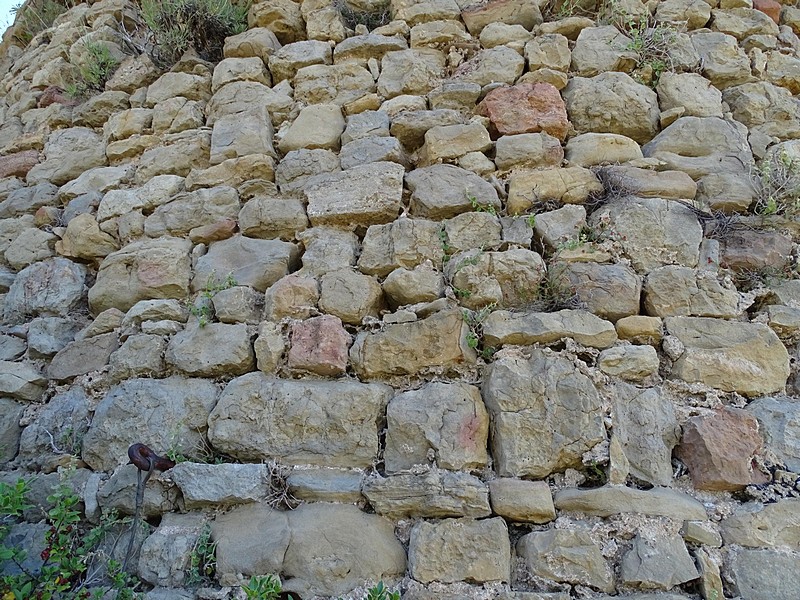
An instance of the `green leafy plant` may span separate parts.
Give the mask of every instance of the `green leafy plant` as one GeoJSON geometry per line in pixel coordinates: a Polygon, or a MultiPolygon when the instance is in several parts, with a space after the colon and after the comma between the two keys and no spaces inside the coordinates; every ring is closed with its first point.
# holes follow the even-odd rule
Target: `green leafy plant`
{"type": "Polygon", "coordinates": [[[483,342],[483,323],[489,315],[496,307],[496,303],[492,303],[476,311],[472,311],[465,308],[462,312],[462,317],[465,323],[467,323],[469,330],[466,336],[466,340],[468,347],[476,351],[484,360],[489,360],[496,352],[496,348],[489,346],[485,346],[483,342]]]}
{"type": "Polygon", "coordinates": [[[5,546],[2,541],[7,535],[10,523],[18,520],[28,505],[25,498],[30,489],[28,483],[21,479],[13,486],[0,482],[0,559],[15,564],[20,573],[3,576],[0,582],[0,598],[12,600],[54,600],[64,598],[83,600],[102,597],[110,590],[116,591],[116,599],[127,600],[134,597],[134,582],[117,561],[110,558],[100,547],[111,531],[126,523],[113,514],[107,516],[97,525],[88,528],[82,524],[80,512],[77,508],[80,500],[69,485],[62,482],[47,499],[53,506],[45,513],[46,521],[50,526],[45,536],[45,547],[40,556],[42,563],[37,571],[31,571],[22,564],[27,555],[22,549],[5,546]]]}
{"type": "Polygon", "coordinates": [[[280,579],[273,575],[266,576],[252,576],[248,583],[241,587],[246,596],[247,600],[278,600],[280,594],[282,590],[280,579]]]}
{"type": "Polygon", "coordinates": [[[536,222],[536,215],[534,214],[530,214],[525,217],[527,224],[533,229],[535,228],[536,222]]]}
{"type": "Polygon", "coordinates": [[[99,42],[86,42],[85,47],[87,55],[84,63],[79,70],[79,77],[77,81],[72,82],[66,86],[65,92],[70,98],[77,99],[92,95],[103,91],[106,82],[118,67],[119,62],[111,53],[107,46],[99,42]]]}
{"type": "Polygon", "coordinates": [[[397,591],[389,591],[381,580],[380,582],[368,590],[366,600],[400,600],[400,593],[397,591]]]}
{"type": "Polygon", "coordinates": [[[786,149],[782,148],[768,154],[751,174],[751,178],[756,192],[756,198],[753,209],[756,214],[766,216],[779,214],[791,218],[800,217],[800,158],[793,158],[786,149]]]}
{"type": "Polygon", "coordinates": [[[191,586],[205,582],[210,582],[214,577],[216,570],[216,549],[217,543],[211,540],[211,525],[205,524],[190,554],[190,562],[186,580],[187,585],[191,586]]]}
{"type": "Polygon", "coordinates": [[[479,212],[485,212],[494,216],[497,216],[497,212],[494,206],[490,204],[483,204],[478,202],[477,198],[473,195],[467,194],[467,197],[470,202],[472,207],[474,211],[479,212]]]}
{"type": "Polygon", "coordinates": [[[221,60],[225,38],[242,32],[246,29],[249,4],[232,3],[228,0],[142,0],[141,5],[142,17],[151,33],[153,47],[151,57],[161,68],[166,68],[176,63],[187,49],[192,46],[201,58],[214,62],[221,60]]]}
{"type": "MultiPolygon", "coordinates": [[[[189,313],[198,318],[200,328],[205,327],[210,322],[212,314],[212,300],[215,295],[221,291],[237,286],[237,282],[230,272],[223,281],[217,281],[214,271],[208,277],[205,287],[200,296],[200,304],[192,304],[189,308],[189,313]]],[[[173,461],[180,462],[175,459],[170,457],[173,461]]]]}
{"type": "Polygon", "coordinates": [[[651,17],[642,17],[629,14],[619,9],[617,3],[611,1],[605,10],[609,13],[608,19],[630,40],[624,49],[633,52],[636,56],[636,65],[633,75],[643,83],[655,87],[663,73],[674,70],[674,63],[671,52],[676,40],[677,30],[672,27],[656,21],[651,17]]]}

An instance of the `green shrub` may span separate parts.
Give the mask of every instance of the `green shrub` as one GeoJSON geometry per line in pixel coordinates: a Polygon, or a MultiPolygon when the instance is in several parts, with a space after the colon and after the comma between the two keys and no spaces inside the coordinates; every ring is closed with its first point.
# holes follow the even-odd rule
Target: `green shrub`
{"type": "Polygon", "coordinates": [[[752,176],[756,197],[754,208],[756,214],[767,216],[777,214],[792,218],[800,217],[800,159],[792,157],[784,148],[770,153],[762,160],[752,176]]]}
{"type": "Polygon", "coordinates": [[[233,4],[228,0],[142,0],[141,6],[142,16],[152,35],[153,48],[151,55],[155,63],[165,69],[177,62],[185,51],[192,46],[201,58],[214,62],[221,60],[225,37],[240,33],[246,29],[248,5],[233,4]]]}
{"type": "Polygon", "coordinates": [[[45,548],[41,553],[42,566],[35,573],[22,567],[26,554],[23,549],[6,546],[3,542],[13,524],[20,519],[24,510],[30,507],[25,496],[30,490],[28,483],[20,478],[14,486],[0,482],[0,563],[16,564],[20,573],[0,577],[0,598],[12,600],[51,600],[63,598],[82,600],[101,598],[108,590],[115,590],[117,600],[133,599],[134,593],[128,575],[122,571],[121,565],[102,550],[101,546],[111,531],[124,523],[113,515],[103,519],[99,525],[87,528],[81,522],[81,514],[77,508],[80,499],[67,484],[61,483],[47,499],[53,506],[44,515],[50,527],[45,537],[45,548]]]}
{"type": "Polygon", "coordinates": [[[266,576],[255,576],[251,577],[250,581],[242,587],[247,599],[248,600],[278,600],[280,594],[282,590],[281,582],[278,578],[272,575],[266,576]]]}
{"type": "Polygon", "coordinates": [[[51,26],[57,17],[67,11],[71,4],[67,4],[53,0],[32,0],[26,4],[18,4],[11,9],[16,15],[13,37],[24,47],[28,45],[35,35],[51,26]]]}

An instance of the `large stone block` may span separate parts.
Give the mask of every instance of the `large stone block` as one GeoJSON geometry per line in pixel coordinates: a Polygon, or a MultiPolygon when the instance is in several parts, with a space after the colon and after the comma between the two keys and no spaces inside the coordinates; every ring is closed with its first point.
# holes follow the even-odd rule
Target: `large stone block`
{"type": "Polygon", "coordinates": [[[545,354],[542,350],[533,350],[530,359],[512,357],[497,359],[487,370],[482,388],[482,393],[491,417],[492,445],[495,467],[499,475],[538,478],[569,468],[579,467],[584,453],[605,439],[605,430],[602,420],[600,396],[589,378],[575,370],[571,361],[558,356],[545,354]]]}
{"type": "Polygon", "coordinates": [[[29,316],[66,316],[76,307],[84,295],[85,288],[86,268],[67,259],[58,257],[32,264],[18,273],[9,288],[4,301],[4,320],[9,323],[21,323],[29,316]]]}
{"type": "Polygon", "coordinates": [[[245,375],[231,381],[223,391],[217,406],[209,418],[209,436],[214,448],[243,460],[279,460],[284,463],[366,468],[373,463],[378,451],[378,428],[392,389],[380,384],[363,384],[353,381],[277,380],[259,372],[245,375]]]}
{"type": "Polygon", "coordinates": [[[226,375],[239,375],[255,369],[254,352],[246,324],[209,323],[203,326],[196,324],[191,325],[171,338],[166,350],[165,357],[166,363],[177,370],[192,376],[211,377],[226,375]]]}

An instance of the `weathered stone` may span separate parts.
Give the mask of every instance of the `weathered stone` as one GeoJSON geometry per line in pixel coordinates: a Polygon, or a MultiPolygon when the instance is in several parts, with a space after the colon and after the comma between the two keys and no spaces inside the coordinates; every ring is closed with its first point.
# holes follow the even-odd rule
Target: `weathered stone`
{"type": "Polygon", "coordinates": [[[305,371],[325,376],[336,376],[344,374],[347,364],[347,350],[351,338],[342,325],[342,321],[337,317],[330,315],[321,315],[293,325],[291,335],[292,345],[288,355],[288,365],[290,369],[305,371]]]}
{"type": "Polygon", "coordinates": [[[292,470],[286,479],[289,493],[297,499],[312,502],[335,502],[350,504],[362,501],[361,487],[364,476],[361,470],[348,470],[329,468],[304,468],[292,470]]]}
{"type": "Polygon", "coordinates": [[[746,396],[756,396],[783,390],[789,374],[788,353],[774,332],[765,325],[756,323],[738,323],[709,318],[691,317],[670,317],[665,320],[667,331],[684,345],[684,351],[673,365],[672,376],[690,382],[698,382],[727,391],[735,391],[746,396]]]}
{"type": "MultiPolygon", "coordinates": [[[[557,250],[571,239],[577,240],[582,229],[586,224],[586,210],[583,206],[573,205],[566,205],[558,209],[536,214],[533,229],[536,235],[548,248],[557,250]]],[[[525,222],[524,218],[518,217],[516,221],[525,222]]]]}
{"type": "Polygon", "coordinates": [[[10,462],[16,457],[20,442],[20,436],[23,431],[19,424],[24,410],[24,406],[8,398],[0,398],[0,465],[10,462]]]}
{"type": "Polygon", "coordinates": [[[565,147],[565,156],[571,165],[586,167],[607,163],[623,163],[642,158],[642,153],[638,144],[630,138],[625,136],[611,133],[586,133],[570,138],[565,147]]]}
{"type": "Polygon", "coordinates": [[[546,523],[554,520],[556,516],[551,493],[548,484],[543,481],[529,481],[507,478],[498,478],[489,482],[490,499],[493,512],[498,515],[514,521],[536,523],[546,523]]]}
{"type": "Polygon", "coordinates": [[[752,548],[765,547],[769,548],[785,546],[797,551],[800,547],[800,518],[797,510],[800,499],[783,499],[775,503],[766,505],[754,503],[748,503],[739,507],[734,514],[723,520],[720,525],[723,539],[726,545],[737,545],[752,548]]]}
{"type": "Polygon", "coordinates": [[[795,552],[788,552],[780,550],[733,549],[730,554],[728,563],[729,571],[735,580],[734,592],[744,600],[771,600],[779,598],[791,598],[800,583],[800,554],[795,552]],[[781,576],[775,575],[781,572],[781,576]]]}
{"type": "Polygon", "coordinates": [[[401,306],[423,302],[429,302],[435,300],[444,294],[444,281],[441,273],[432,268],[429,262],[410,269],[400,268],[394,270],[387,276],[382,285],[384,293],[389,304],[394,308],[401,306]]]}
{"type": "Polygon", "coordinates": [[[267,28],[261,27],[253,27],[242,33],[232,36],[226,37],[224,46],[223,53],[226,58],[238,57],[260,57],[266,63],[271,55],[282,46],[272,31],[267,28]]]}
{"type": "Polygon", "coordinates": [[[767,309],[768,325],[786,344],[795,339],[800,331],[800,309],[785,306],[775,305],[769,305],[767,309]]]}
{"type": "Polygon", "coordinates": [[[750,484],[764,483],[766,477],[761,473],[753,469],[753,457],[761,448],[763,442],[758,432],[758,423],[754,417],[739,409],[725,407],[709,415],[690,418],[683,426],[683,437],[677,451],[677,455],[687,466],[696,489],[733,491],[740,490],[750,484]]]}
{"type": "Polygon", "coordinates": [[[312,65],[300,68],[297,73],[294,80],[295,88],[295,101],[307,104],[329,103],[343,106],[353,102],[368,94],[376,92],[376,83],[368,70],[355,64],[344,64],[342,65],[312,65]]]}
{"type": "Polygon", "coordinates": [[[32,186],[24,187],[11,191],[0,204],[0,218],[7,219],[27,214],[33,214],[39,209],[45,206],[54,206],[58,191],[57,187],[47,182],[32,186]]]}
{"type": "Polygon", "coordinates": [[[570,127],[564,102],[556,88],[546,83],[523,83],[511,87],[499,88],[490,92],[478,106],[478,112],[490,119],[493,133],[497,135],[508,135],[543,132],[563,141],[570,127]]]}
{"type": "Polygon", "coordinates": [[[546,133],[527,133],[516,135],[504,135],[498,139],[495,145],[496,154],[495,163],[499,169],[510,169],[514,167],[559,167],[564,157],[564,152],[558,139],[546,133]]]}
{"type": "Polygon", "coordinates": [[[188,462],[182,462],[170,470],[170,477],[180,489],[184,500],[185,510],[194,510],[212,507],[240,504],[263,500],[269,494],[268,485],[269,475],[267,466],[254,464],[207,464],[188,462]]]}
{"type": "Polygon", "coordinates": [[[273,126],[278,126],[288,118],[294,106],[294,101],[281,86],[276,86],[274,90],[258,82],[244,81],[237,81],[225,85],[217,91],[208,103],[205,110],[208,126],[213,126],[216,120],[222,116],[238,114],[251,115],[262,118],[267,116],[271,119],[273,126]]]}
{"type": "Polygon", "coordinates": [[[46,181],[60,186],[79,176],[84,172],[95,167],[100,167],[106,165],[105,146],[101,136],[87,128],[80,127],[65,129],[60,129],[50,134],[44,147],[45,160],[29,169],[26,180],[30,184],[37,184],[46,181]]]}
{"type": "MultiPolygon", "coordinates": [[[[116,511],[124,515],[133,515],[136,509],[136,497],[138,470],[133,464],[125,464],[114,468],[113,474],[102,486],[96,494],[96,501],[103,511],[116,511]]],[[[178,502],[179,490],[167,477],[155,472],[144,489],[143,499],[141,507],[141,515],[145,517],[158,517],[174,511],[178,502]]]]}
{"type": "Polygon", "coordinates": [[[577,77],[571,78],[563,94],[569,118],[577,133],[614,133],[627,136],[641,144],[653,138],[658,131],[659,119],[659,111],[657,95],[652,89],[636,82],[627,74],[615,72],[606,72],[591,78],[577,77]]]}
{"type": "Polygon", "coordinates": [[[502,229],[499,218],[489,212],[473,212],[463,213],[445,221],[444,226],[448,249],[451,254],[477,249],[491,250],[498,249],[501,244],[502,229]]]}
{"type": "Polygon", "coordinates": [[[582,454],[606,437],[599,410],[600,398],[589,378],[573,370],[570,360],[555,356],[550,356],[539,350],[533,350],[529,360],[511,357],[498,359],[489,366],[482,387],[482,393],[491,417],[492,427],[492,445],[495,467],[499,475],[538,478],[566,468],[579,466],[582,454]],[[566,413],[578,417],[565,419],[566,413]]]}
{"type": "Polygon", "coordinates": [[[38,370],[32,364],[7,361],[0,361],[0,393],[16,399],[31,402],[37,402],[41,400],[45,389],[46,381],[38,370]]]}
{"type": "Polygon", "coordinates": [[[591,170],[576,166],[572,167],[536,170],[524,169],[514,172],[510,179],[507,206],[509,214],[519,214],[528,212],[531,207],[538,203],[553,200],[567,204],[584,204],[592,194],[601,194],[604,189],[597,177],[591,170]]]}
{"type": "Polygon", "coordinates": [[[571,55],[571,68],[580,77],[592,77],[607,71],[631,72],[637,65],[638,54],[631,48],[632,40],[613,25],[585,28],[579,33],[571,55]]]}
{"type": "Polygon", "coordinates": [[[439,236],[441,225],[435,221],[401,218],[386,225],[373,225],[367,230],[358,262],[358,267],[364,274],[385,276],[398,267],[412,268],[428,260],[438,267],[442,265],[442,259],[444,254],[439,236]]]}
{"type": "Polygon", "coordinates": [[[621,264],[609,265],[594,263],[567,262],[551,266],[559,280],[563,281],[570,289],[574,289],[581,301],[585,303],[589,311],[604,319],[614,322],[620,318],[638,313],[642,284],[641,280],[631,268],[621,264]]]}
{"type": "Polygon", "coordinates": [[[406,110],[393,117],[390,130],[391,135],[399,139],[406,149],[412,151],[420,147],[424,142],[424,135],[430,129],[437,126],[444,126],[465,123],[466,119],[460,112],[450,109],[440,109],[436,110],[406,110]]]}
{"type": "Polygon", "coordinates": [[[186,235],[193,229],[222,221],[226,219],[236,219],[240,208],[239,198],[235,189],[228,187],[207,188],[177,195],[170,201],[160,206],[150,215],[145,220],[145,234],[151,237],[158,237],[168,235],[182,237],[186,235]]]}
{"type": "Polygon", "coordinates": [[[649,315],[661,317],[678,316],[688,316],[730,318],[741,313],[739,294],[734,286],[719,281],[716,273],[709,271],[692,269],[678,266],[664,266],[650,271],[645,279],[644,288],[644,308],[649,315]]]}
{"type": "Polygon", "coordinates": [[[196,551],[196,545],[208,518],[201,514],[178,514],[166,513],[159,526],[143,543],[139,554],[138,573],[141,578],[151,584],[172,587],[179,587],[188,583],[192,557],[196,551]]]}
{"type": "Polygon", "coordinates": [[[442,164],[414,170],[405,177],[406,183],[411,192],[410,209],[412,214],[432,219],[440,219],[449,218],[474,209],[471,198],[474,198],[477,205],[493,208],[499,210],[501,205],[497,192],[492,185],[475,174],[455,166],[442,164]]]}
{"type": "Polygon", "coordinates": [[[430,165],[446,160],[450,160],[462,157],[470,153],[488,150],[492,146],[489,134],[485,127],[480,123],[472,122],[471,123],[434,127],[425,132],[425,142],[419,154],[423,157],[423,164],[430,165]]]}
{"type": "Polygon", "coordinates": [[[785,55],[777,51],[773,51],[768,53],[765,76],[769,82],[787,89],[793,94],[800,94],[800,77],[797,73],[800,68],[800,60],[793,56],[785,55]]]}
{"type": "Polygon", "coordinates": [[[541,34],[526,43],[524,51],[529,71],[535,71],[539,69],[548,69],[565,72],[569,70],[571,58],[568,38],[560,34],[554,33],[552,34],[541,34]]]}
{"type": "Polygon", "coordinates": [[[47,369],[47,374],[49,378],[63,381],[84,374],[102,369],[107,364],[111,355],[119,346],[119,339],[117,333],[108,333],[81,340],[77,340],[68,344],[55,355],[47,369]]]}
{"type": "Polygon", "coordinates": [[[31,169],[39,163],[39,153],[34,149],[25,151],[0,157],[0,178],[13,177],[17,177],[24,178],[31,169]]]}
{"type": "Polygon", "coordinates": [[[160,376],[164,374],[165,368],[163,356],[167,345],[166,341],[160,335],[138,334],[127,338],[118,350],[114,351],[109,358],[109,372],[113,381],[117,382],[127,378],[135,377],[160,376]]]}
{"type": "Polygon", "coordinates": [[[708,79],[696,73],[675,73],[665,72],[659,79],[656,89],[659,99],[659,104],[663,112],[680,106],[684,111],[683,116],[710,117],[722,117],[722,94],[708,79]]]}
{"type": "Polygon", "coordinates": [[[554,498],[556,508],[563,511],[576,512],[604,517],[628,513],[637,513],[653,516],[663,516],[678,520],[707,520],[706,511],[701,503],[687,495],[680,492],[664,488],[657,488],[647,491],[621,486],[607,486],[591,489],[566,488],[556,492],[554,498]]]}
{"type": "Polygon", "coordinates": [[[462,9],[461,16],[470,32],[473,36],[478,36],[485,26],[493,23],[518,24],[529,30],[543,21],[539,6],[534,2],[523,0],[493,0],[482,4],[471,4],[462,9]]]}
{"type": "Polygon", "coordinates": [[[747,83],[727,88],[723,93],[723,98],[730,106],[735,119],[748,127],[751,132],[759,132],[782,140],[795,138],[800,136],[800,107],[797,106],[791,91],[768,82],[747,83]]]}
{"type": "Polygon", "coordinates": [[[166,363],[189,375],[208,377],[214,377],[226,374],[239,375],[254,369],[254,356],[246,324],[231,325],[220,323],[209,323],[205,326],[193,325],[173,337],[168,344],[165,356],[166,363]]]}
{"type": "MultiPolygon", "coordinates": [[[[0,334],[0,360],[12,361],[22,356],[28,347],[25,340],[11,335],[0,334]]],[[[50,320],[55,320],[66,323],[67,319],[55,318],[49,318],[36,319],[30,323],[32,327],[38,321],[36,328],[39,332],[47,327],[41,321],[50,320]]],[[[44,354],[35,350],[34,355],[42,355],[44,354]]],[[[58,348],[48,353],[53,355],[59,348],[58,348]]],[[[30,326],[28,337],[30,341],[30,326]]],[[[33,339],[37,339],[36,332],[33,339]]],[[[68,341],[64,341],[64,346],[67,342],[68,341]]]]}
{"type": "Polygon", "coordinates": [[[147,149],[143,152],[139,161],[135,178],[136,183],[143,184],[158,175],[169,174],[184,177],[188,175],[192,169],[204,169],[210,166],[209,157],[211,145],[211,131],[200,129],[189,129],[178,133],[170,134],[165,141],[165,145],[147,149]]]}
{"type": "Polygon", "coordinates": [[[717,32],[698,32],[691,36],[691,41],[697,53],[701,57],[702,73],[717,89],[723,90],[728,87],[746,83],[752,80],[750,62],[746,54],[738,45],[735,37],[717,32]]]}
{"type": "Polygon", "coordinates": [[[621,243],[634,268],[638,271],[649,271],[665,264],[677,264],[689,267],[697,266],[699,259],[699,248],[702,237],[702,229],[694,213],[683,205],[656,198],[640,198],[630,196],[608,203],[593,213],[589,220],[592,227],[604,220],[609,220],[608,226],[621,238],[621,243]]]}
{"type": "Polygon", "coordinates": [[[617,338],[613,324],[598,317],[587,311],[579,310],[562,310],[554,313],[536,312],[514,313],[502,310],[492,311],[483,324],[485,343],[493,346],[513,344],[517,345],[548,344],[569,337],[584,345],[602,349],[613,345],[617,338]]]}
{"type": "MultiPolygon", "coordinates": [[[[619,383],[614,386],[614,436],[628,464],[630,473],[639,479],[655,485],[669,485],[672,480],[671,456],[673,447],[678,443],[680,432],[671,401],[663,396],[659,388],[640,389],[629,384],[619,383]]],[[[651,346],[643,346],[639,348],[648,348],[655,353],[651,346]]]]}
{"type": "Polygon", "coordinates": [[[612,347],[601,352],[597,360],[598,367],[606,374],[620,377],[626,380],[641,381],[657,373],[660,364],[656,349],[649,345],[636,346],[630,345],[612,347]]]}
{"type": "Polygon", "coordinates": [[[459,311],[446,310],[436,313],[425,319],[416,322],[391,325],[376,333],[359,332],[350,351],[350,357],[354,370],[360,377],[371,379],[395,375],[414,374],[431,368],[444,371],[451,370],[461,365],[473,362],[475,358],[474,351],[467,346],[466,337],[468,327],[459,311]]]}
{"type": "Polygon", "coordinates": [[[240,285],[247,285],[259,291],[264,291],[279,279],[295,269],[297,265],[299,252],[295,244],[273,240],[257,240],[237,235],[229,239],[213,243],[206,254],[197,261],[192,286],[193,291],[201,291],[209,282],[217,285],[229,275],[240,285]]]}
{"type": "Polygon", "coordinates": [[[430,383],[417,390],[408,391],[394,397],[387,408],[387,428],[385,459],[387,472],[392,473],[431,462],[444,469],[462,470],[477,469],[486,465],[488,461],[486,446],[489,425],[487,413],[477,388],[461,383],[430,383]]]}
{"type": "Polygon", "coordinates": [[[315,227],[299,233],[296,238],[305,246],[305,251],[302,257],[303,267],[301,272],[310,275],[319,275],[355,265],[358,245],[358,239],[353,232],[327,227],[315,227]]]}
{"type": "Polygon", "coordinates": [[[244,157],[250,155],[263,155],[274,156],[275,152],[272,144],[273,132],[272,125],[269,119],[263,116],[243,114],[225,115],[218,118],[214,124],[211,137],[209,164],[218,165],[226,160],[244,157]]]}
{"type": "Polygon", "coordinates": [[[646,198],[679,199],[693,200],[698,190],[698,185],[685,173],[681,171],[657,171],[630,166],[609,166],[603,168],[600,172],[602,180],[608,185],[629,194],[646,198]]]}
{"type": "Polygon", "coordinates": [[[304,190],[308,203],[308,215],[312,225],[347,225],[351,224],[368,225],[383,223],[394,220],[401,209],[402,179],[405,169],[399,164],[388,162],[378,162],[352,168],[345,172],[318,176],[313,182],[305,186],[304,190]]]}
{"type": "Polygon", "coordinates": [[[370,316],[376,317],[383,303],[383,296],[381,287],[375,278],[349,269],[344,269],[324,274],[321,278],[319,307],[325,312],[336,316],[346,323],[359,325],[365,317],[370,316]]]}
{"type": "Polygon", "coordinates": [[[800,469],[800,444],[797,443],[798,427],[800,427],[800,407],[794,402],[787,398],[775,397],[764,397],[750,403],[746,410],[754,415],[758,419],[761,432],[763,433],[766,447],[772,453],[789,469],[796,472],[800,469]]]}
{"type": "Polygon", "coordinates": [[[216,318],[223,323],[243,323],[254,324],[259,322],[264,297],[258,292],[247,286],[234,286],[228,289],[217,291],[211,300],[216,318]]]}
{"type": "Polygon", "coordinates": [[[494,83],[504,83],[512,86],[523,71],[525,64],[524,58],[516,51],[505,46],[500,46],[479,51],[474,57],[460,65],[455,71],[454,78],[461,81],[485,86],[494,83]]]}
{"type": "Polygon", "coordinates": [[[262,83],[266,85],[271,85],[271,73],[265,69],[264,61],[257,57],[240,57],[234,58],[228,57],[219,62],[215,67],[212,78],[212,93],[214,93],[225,84],[237,81],[254,81],[262,83]]]}
{"type": "Polygon", "coordinates": [[[345,122],[339,106],[334,104],[315,104],[303,108],[297,118],[289,128],[279,143],[280,150],[285,153],[302,148],[339,150],[341,135],[345,127],[345,122]]]}
{"type": "Polygon", "coordinates": [[[660,589],[667,590],[675,586],[698,578],[699,574],[687,550],[682,538],[678,535],[665,536],[661,535],[645,536],[639,533],[634,539],[632,548],[623,557],[621,565],[620,577],[623,582],[634,586],[651,589],[660,589]]]}
{"type": "Polygon", "coordinates": [[[389,137],[390,119],[388,114],[383,111],[366,111],[358,114],[348,116],[346,120],[346,127],[342,135],[342,144],[344,145],[357,140],[376,137],[389,137]]]}
{"type": "Polygon", "coordinates": [[[187,379],[180,377],[171,377],[163,380],[149,379],[131,379],[112,387],[97,406],[91,426],[84,437],[82,458],[95,470],[107,471],[127,462],[127,451],[131,439],[139,440],[161,454],[172,447],[176,452],[191,457],[198,456],[207,442],[205,438],[208,415],[217,401],[217,388],[212,382],[200,379],[187,379]],[[141,419],[142,414],[151,415],[148,420],[141,419]]]}
{"type": "Polygon", "coordinates": [[[204,103],[188,100],[183,97],[175,97],[158,103],[152,110],[152,131],[156,134],[174,134],[202,127],[205,123],[203,109],[204,103]]]}
{"type": "Polygon", "coordinates": [[[84,213],[70,220],[61,240],[55,243],[55,250],[63,256],[89,260],[100,260],[119,249],[119,244],[115,238],[101,230],[93,215],[84,213]]]}
{"type": "Polygon", "coordinates": [[[755,271],[766,268],[783,268],[791,251],[791,237],[776,231],[741,230],[733,232],[723,240],[721,245],[720,260],[721,266],[737,271],[755,271]]]}
{"type": "Polygon", "coordinates": [[[145,104],[150,107],[174,97],[181,96],[189,100],[206,101],[211,98],[211,74],[196,74],[180,72],[167,72],[148,87],[145,104]]]}
{"type": "Polygon", "coordinates": [[[95,315],[111,307],[126,310],[140,300],[155,298],[185,298],[188,294],[190,267],[188,253],[192,244],[187,240],[168,238],[135,242],[105,257],[101,264],[95,284],[89,291],[89,303],[95,315]]]}
{"type": "Polygon", "coordinates": [[[465,473],[433,470],[423,474],[401,474],[384,478],[374,477],[366,479],[362,488],[362,492],[378,514],[394,519],[406,518],[485,517],[491,514],[489,503],[487,486],[476,477],[465,473]]]}
{"type": "Polygon", "coordinates": [[[30,228],[21,232],[19,236],[8,245],[4,254],[5,261],[15,270],[21,270],[34,263],[48,259],[54,255],[53,247],[57,237],[52,233],[35,228],[30,228]]]}
{"type": "Polygon", "coordinates": [[[260,324],[258,330],[258,335],[254,342],[254,350],[258,369],[267,374],[276,374],[283,354],[285,349],[285,343],[280,329],[277,324],[264,321],[260,324]]]}
{"type": "Polygon", "coordinates": [[[413,48],[405,50],[390,51],[384,54],[381,60],[382,70],[377,82],[377,91],[382,97],[389,99],[405,94],[422,96],[441,83],[444,72],[446,59],[444,53],[439,50],[431,48],[413,48]]]}
{"type": "Polygon", "coordinates": [[[338,156],[331,151],[320,149],[311,150],[305,149],[299,149],[288,153],[277,166],[275,176],[276,181],[282,193],[286,195],[297,194],[302,191],[306,184],[311,181],[314,176],[342,170],[338,156]]]}
{"type": "Polygon", "coordinates": [[[264,310],[264,318],[276,322],[286,317],[301,319],[308,318],[314,311],[319,299],[319,293],[317,281],[313,278],[293,274],[281,278],[268,289],[265,295],[264,310]]]}
{"type": "Polygon", "coordinates": [[[277,458],[288,464],[314,464],[323,466],[366,467],[372,463],[378,450],[378,418],[383,414],[392,389],[379,384],[363,384],[353,381],[320,381],[306,380],[292,381],[272,379],[261,373],[250,373],[233,380],[227,385],[209,419],[209,436],[215,448],[243,460],[257,460],[277,458]],[[249,422],[253,413],[270,426],[254,431],[249,422]]]}
{"type": "Polygon", "coordinates": [[[438,581],[445,583],[466,580],[477,583],[492,581],[508,581],[510,577],[510,567],[511,553],[506,524],[500,517],[482,520],[446,520],[438,522],[419,522],[412,528],[409,549],[409,566],[413,578],[423,583],[438,581]]]}
{"type": "Polygon", "coordinates": [[[535,576],[556,581],[588,586],[610,593],[614,589],[612,571],[602,555],[599,547],[594,543],[586,532],[554,529],[549,531],[533,532],[521,537],[517,544],[517,554],[524,560],[527,570],[535,576]]]}
{"type": "Polygon", "coordinates": [[[411,166],[411,161],[399,141],[393,137],[369,137],[353,141],[343,146],[340,155],[341,164],[343,169],[349,169],[359,165],[382,161],[394,162],[407,167],[411,166]]]}

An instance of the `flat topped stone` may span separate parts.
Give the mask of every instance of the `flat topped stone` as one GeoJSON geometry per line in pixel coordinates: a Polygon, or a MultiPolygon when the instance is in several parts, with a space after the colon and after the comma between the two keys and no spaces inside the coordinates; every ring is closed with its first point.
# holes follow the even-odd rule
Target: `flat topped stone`
{"type": "Polygon", "coordinates": [[[480,114],[490,119],[492,133],[496,135],[507,135],[544,132],[564,141],[570,127],[564,102],[557,88],[548,83],[522,83],[514,86],[495,89],[488,93],[477,109],[480,114]]]}
{"type": "Polygon", "coordinates": [[[620,486],[607,485],[601,488],[589,489],[566,488],[555,492],[554,504],[558,510],[584,513],[604,517],[626,513],[638,513],[651,516],[663,516],[678,520],[707,520],[706,510],[701,503],[687,495],[674,490],[663,488],[654,488],[648,491],[620,486]]]}
{"type": "Polygon", "coordinates": [[[494,311],[488,316],[483,324],[485,343],[489,345],[528,345],[538,343],[548,344],[569,336],[582,344],[600,349],[612,346],[617,341],[617,334],[612,323],[583,310],[571,310],[567,309],[552,313],[538,312],[522,312],[518,313],[502,310],[494,311]]]}

